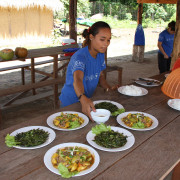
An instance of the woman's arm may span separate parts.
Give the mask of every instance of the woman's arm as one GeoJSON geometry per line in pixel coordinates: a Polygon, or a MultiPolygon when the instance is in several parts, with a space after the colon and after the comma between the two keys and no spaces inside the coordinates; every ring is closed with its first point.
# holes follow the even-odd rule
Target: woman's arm
{"type": "Polygon", "coordinates": [[[76,72],[75,70],[73,77],[74,77],[74,81],[73,84],[75,92],[78,97],[80,97],[80,99],[79,99],[82,106],[82,112],[85,113],[92,121],[92,118],[90,114],[90,113],[92,110],[95,111],[95,108],[93,103],[90,99],[85,96],[84,91],[83,79],[84,75],[83,71],[77,70],[76,72]]]}
{"type": "Polygon", "coordinates": [[[162,42],[158,41],[158,45],[157,45],[159,49],[163,54],[165,59],[168,59],[169,58],[167,54],[165,52],[162,46],[162,42]]]}

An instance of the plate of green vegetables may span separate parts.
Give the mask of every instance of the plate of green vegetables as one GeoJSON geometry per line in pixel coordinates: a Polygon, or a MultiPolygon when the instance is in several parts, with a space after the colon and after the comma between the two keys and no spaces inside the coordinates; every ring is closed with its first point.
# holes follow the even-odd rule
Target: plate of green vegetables
{"type": "Polygon", "coordinates": [[[110,111],[111,112],[111,116],[116,116],[120,114],[125,112],[125,111],[124,107],[120,104],[116,102],[108,100],[100,100],[92,102],[94,103],[96,109],[106,109],[110,111]]]}
{"type": "Polygon", "coordinates": [[[47,127],[43,126],[28,126],[16,130],[11,133],[12,134],[7,134],[7,136],[5,138],[5,142],[8,147],[12,147],[20,149],[35,149],[43,147],[49,144],[54,140],[56,136],[55,132],[51,129],[47,127]]]}
{"type": "Polygon", "coordinates": [[[89,144],[98,149],[104,151],[113,152],[117,152],[126,150],[133,146],[134,142],[135,144],[135,139],[133,134],[127,130],[125,129],[113,126],[106,126],[106,125],[102,123],[99,125],[95,125],[97,126],[92,127],[91,131],[89,131],[86,137],[87,140],[89,144]]]}

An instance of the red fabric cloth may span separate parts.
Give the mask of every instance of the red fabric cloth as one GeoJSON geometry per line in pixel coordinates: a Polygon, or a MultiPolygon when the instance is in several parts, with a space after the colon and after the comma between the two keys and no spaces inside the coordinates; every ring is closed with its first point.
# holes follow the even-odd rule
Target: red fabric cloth
{"type": "Polygon", "coordinates": [[[176,61],[172,69],[172,71],[178,68],[180,68],[180,56],[176,61]]]}

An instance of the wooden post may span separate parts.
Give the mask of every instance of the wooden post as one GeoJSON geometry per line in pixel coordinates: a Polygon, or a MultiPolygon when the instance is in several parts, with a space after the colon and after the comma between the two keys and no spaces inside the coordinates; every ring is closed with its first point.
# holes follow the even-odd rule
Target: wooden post
{"type": "MultiPolygon", "coordinates": [[[[34,62],[34,58],[31,58],[31,82],[32,84],[35,83],[35,70],[34,67],[35,69],[34,65],[35,66],[34,62]]],[[[32,92],[34,96],[36,93],[35,89],[33,87],[32,92]]]]}
{"type": "MultiPolygon", "coordinates": [[[[53,78],[56,79],[58,78],[58,55],[56,55],[54,56],[53,71],[53,78]]],[[[59,104],[58,91],[58,84],[54,84],[54,107],[57,108],[58,108],[59,104]]]]}
{"type": "Polygon", "coordinates": [[[69,28],[70,38],[75,40],[77,43],[77,26],[76,22],[77,14],[77,0],[69,0],[69,28]]]}
{"type": "Polygon", "coordinates": [[[138,5],[138,9],[137,20],[137,24],[142,24],[142,20],[143,8],[143,3],[141,3],[138,5]]]}
{"type": "MultiPolygon", "coordinates": [[[[144,60],[144,46],[140,45],[135,45],[134,43],[133,48],[133,50],[132,61],[139,62],[143,62],[144,60]]],[[[138,26],[140,23],[142,26],[142,19],[143,7],[143,3],[139,3],[138,7],[137,22],[138,26]]]]}
{"type": "Polygon", "coordinates": [[[138,46],[134,45],[133,46],[133,50],[132,61],[133,61],[137,62],[138,60],[138,46]]]}
{"type": "Polygon", "coordinates": [[[175,35],[174,40],[173,51],[172,55],[171,70],[175,62],[178,58],[178,54],[180,53],[180,39],[179,41],[180,37],[180,0],[177,0],[177,9],[176,13],[177,11],[176,22],[175,35]]]}

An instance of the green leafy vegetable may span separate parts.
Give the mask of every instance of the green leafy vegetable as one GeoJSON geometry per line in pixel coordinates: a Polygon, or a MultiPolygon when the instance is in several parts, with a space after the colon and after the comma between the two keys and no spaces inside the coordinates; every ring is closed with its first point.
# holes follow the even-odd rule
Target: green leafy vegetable
{"type": "Polygon", "coordinates": [[[111,131],[101,132],[100,134],[96,135],[94,141],[99,145],[103,147],[110,148],[116,148],[124,146],[127,142],[127,136],[124,136],[122,133],[116,132],[112,130],[111,131]]]}
{"type": "Polygon", "coordinates": [[[81,125],[79,121],[78,120],[74,120],[76,121],[70,122],[70,126],[71,128],[69,129],[73,129],[79,127],[81,125]]]}
{"type": "Polygon", "coordinates": [[[70,172],[67,167],[66,167],[61,163],[59,163],[58,168],[59,172],[63,178],[69,178],[79,173],[80,172],[74,171],[75,172],[70,172]]]}
{"type": "Polygon", "coordinates": [[[17,145],[21,143],[20,142],[16,142],[15,137],[14,136],[10,136],[8,133],[5,138],[5,142],[8,147],[12,147],[17,145]]]}
{"type": "Polygon", "coordinates": [[[140,129],[144,129],[145,127],[144,123],[140,122],[136,123],[134,123],[132,127],[133,128],[140,129]]]}
{"type": "Polygon", "coordinates": [[[116,116],[120,114],[125,112],[125,109],[121,108],[123,109],[119,109],[116,111],[111,113],[112,116],[116,116]]]}
{"type": "Polygon", "coordinates": [[[49,137],[49,133],[43,130],[38,128],[39,129],[33,129],[29,131],[25,132],[19,133],[15,136],[11,136],[8,134],[5,138],[5,142],[8,147],[16,146],[17,145],[24,147],[30,147],[37,146],[44,143],[48,138],[49,137]]]}
{"type": "Polygon", "coordinates": [[[92,128],[92,133],[97,135],[101,133],[101,132],[110,131],[111,131],[111,127],[109,126],[104,125],[106,124],[101,123],[100,125],[96,125],[96,126],[92,128]]]}
{"type": "Polygon", "coordinates": [[[110,102],[100,102],[102,103],[95,104],[95,108],[98,109],[106,109],[110,111],[112,116],[116,116],[126,111],[124,110],[126,109],[121,108],[123,109],[120,109],[115,105],[110,102]]]}

